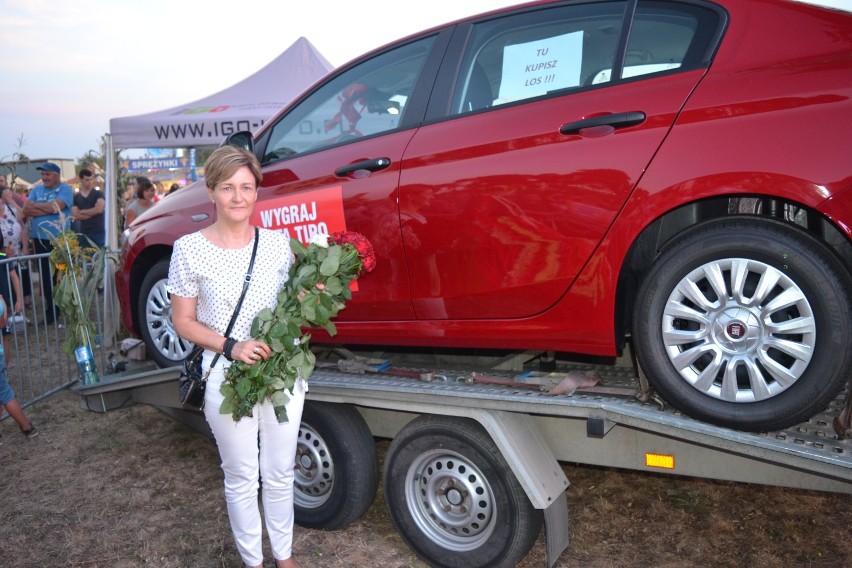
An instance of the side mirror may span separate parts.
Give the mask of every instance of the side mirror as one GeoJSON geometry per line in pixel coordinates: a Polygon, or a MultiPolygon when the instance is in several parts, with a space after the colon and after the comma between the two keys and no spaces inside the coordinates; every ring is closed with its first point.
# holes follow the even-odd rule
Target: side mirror
{"type": "Polygon", "coordinates": [[[254,153],[253,137],[250,131],[239,131],[227,136],[220,146],[229,145],[244,149],[252,153],[254,153]]]}

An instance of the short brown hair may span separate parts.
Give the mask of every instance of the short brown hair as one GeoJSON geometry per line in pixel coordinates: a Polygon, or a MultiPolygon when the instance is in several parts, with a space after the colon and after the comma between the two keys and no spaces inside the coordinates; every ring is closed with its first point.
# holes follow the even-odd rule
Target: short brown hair
{"type": "Polygon", "coordinates": [[[153,184],[148,177],[144,176],[136,176],[136,182],[137,188],[135,194],[138,199],[144,199],[144,192],[148,189],[154,188],[153,184]]]}
{"type": "Polygon", "coordinates": [[[232,177],[240,167],[247,167],[253,175],[258,186],[262,180],[262,174],[259,162],[256,156],[244,149],[228,145],[216,149],[208,158],[205,165],[205,184],[210,189],[214,189],[216,185],[232,177]]]}

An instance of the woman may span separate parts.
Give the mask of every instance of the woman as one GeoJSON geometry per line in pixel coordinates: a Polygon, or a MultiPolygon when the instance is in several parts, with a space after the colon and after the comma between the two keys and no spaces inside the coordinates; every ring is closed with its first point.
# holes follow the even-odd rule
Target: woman
{"type": "MultiPolygon", "coordinates": [[[[23,211],[15,200],[11,189],[3,188],[0,194],[0,206],[3,210],[0,219],[0,230],[6,246],[4,252],[10,257],[24,256],[29,255],[29,238],[26,224],[23,218],[23,211]]],[[[24,261],[20,266],[21,278],[21,285],[24,296],[23,301],[27,308],[31,308],[31,289],[29,279],[29,271],[28,262],[24,261]]],[[[20,299],[16,297],[16,304],[20,299]]]]}
{"type": "Polygon", "coordinates": [[[207,381],[204,412],[217,442],[225,476],[225,494],[231,526],[242,561],[249,567],[262,567],[261,521],[257,499],[260,476],[263,480],[264,515],[277,567],[299,567],[292,555],[293,509],[293,486],[296,443],[306,388],[305,381],[298,380],[286,409],[290,422],[278,423],[271,403],[267,400],[255,407],[252,415],[235,422],[232,416],[219,411],[223,397],[220,390],[229,362],[238,360],[251,365],[268,358],[271,352],[270,346],[249,336],[252,319],[262,308],[275,308],[277,293],[286,281],[293,258],[286,235],[260,228],[257,253],[248,290],[229,339],[224,334],[240,296],[253,249],[255,230],[250,221],[262,175],[256,157],[244,150],[229,146],[215,150],[205,166],[208,196],[215,206],[216,220],[212,225],[176,240],[170,266],[168,288],[171,295],[173,324],[181,337],[205,348],[202,369],[207,370],[216,354],[221,354],[207,381]]]}
{"type": "Polygon", "coordinates": [[[127,228],[137,216],[151,207],[154,203],[153,199],[155,195],[155,188],[150,179],[144,176],[140,176],[136,178],[136,191],[135,198],[131,203],[127,205],[125,213],[125,228],[127,228]]]}

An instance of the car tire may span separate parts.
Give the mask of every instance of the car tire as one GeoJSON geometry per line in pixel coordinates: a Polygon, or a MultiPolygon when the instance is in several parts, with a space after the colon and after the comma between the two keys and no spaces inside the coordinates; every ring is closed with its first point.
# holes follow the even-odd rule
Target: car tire
{"type": "Polygon", "coordinates": [[[373,437],[365,421],[355,408],[349,405],[317,402],[307,402],[304,407],[297,445],[294,491],[295,520],[300,526],[329,530],[344,528],[362,516],[373,502],[377,493],[379,477],[378,461],[373,437]]]}
{"type": "Polygon", "coordinates": [[[755,218],[741,218],[697,226],[666,246],[644,279],[637,297],[633,319],[634,344],[639,363],[652,385],[666,401],[689,416],[720,426],[749,431],[772,431],[798,424],[824,410],[850,377],[852,330],[848,275],[831,251],[806,233],[790,226],[755,218]]]}
{"type": "Polygon", "coordinates": [[[193,347],[192,343],[179,337],[172,323],[171,316],[171,300],[166,288],[169,268],[169,258],[156,263],[146,274],[141,286],[137,309],[138,320],[140,324],[140,334],[145,344],[147,356],[153,360],[159,367],[169,367],[179,365],[193,347]]]}
{"type": "Polygon", "coordinates": [[[406,425],[393,440],[386,455],[383,482],[386,505],[397,530],[408,545],[432,565],[448,568],[507,568],[515,566],[531,549],[541,529],[544,513],[534,508],[493,441],[481,425],[472,420],[453,417],[422,415],[406,425]]]}

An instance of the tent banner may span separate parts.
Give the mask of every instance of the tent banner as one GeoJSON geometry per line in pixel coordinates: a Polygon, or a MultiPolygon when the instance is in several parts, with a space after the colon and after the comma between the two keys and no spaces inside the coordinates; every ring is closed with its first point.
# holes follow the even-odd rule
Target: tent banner
{"type": "Polygon", "coordinates": [[[129,171],[138,171],[164,169],[184,169],[189,167],[189,159],[186,157],[175,157],[171,158],[160,158],[132,159],[127,161],[126,169],[129,171]]]}

